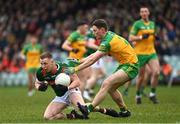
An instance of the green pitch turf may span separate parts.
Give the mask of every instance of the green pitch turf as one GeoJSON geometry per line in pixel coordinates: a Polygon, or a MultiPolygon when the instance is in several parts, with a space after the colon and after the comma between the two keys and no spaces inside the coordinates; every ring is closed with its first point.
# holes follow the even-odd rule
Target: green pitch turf
{"type": "MultiPolygon", "coordinates": [[[[27,88],[23,87],[10,87],[6,88],[0,87],[0,123],[32,123],[30,122],[37,123],[92,123],[180,123],[180,87],[179,86],[170,88],[164,87],[159,87],[157,93],[158,91],[158,97],[160,101],[160,104],[155,105],[151,103],[147,97],[143,97],[143,105],[136,105],[134,100],[135,88],[133,87],[130,88],[129,96],[124,97],[126,103],[132,113],[132,116],[128,118],[115,118],[100,114],[101,113],[90,113],[90,120],[71,120],[63,119],[65,120],[47,121],[43,120],[43,113],[46,107],[50,101],[54,98],[54,94],[50,87],[49,87],[47,92],[43,93],[38,91],[34,96],[30,97],[27,96],[27,88]]],[[[108,95],[105,101],[100,106],[107,107],[111,107],[118,110],[117,106],[113,102],[108,95]]],[[[146,88],[146,92],[148,92],[150,88],[146,88]]],[[[68,108],[65,112],[69,112],[68,108]]]]}

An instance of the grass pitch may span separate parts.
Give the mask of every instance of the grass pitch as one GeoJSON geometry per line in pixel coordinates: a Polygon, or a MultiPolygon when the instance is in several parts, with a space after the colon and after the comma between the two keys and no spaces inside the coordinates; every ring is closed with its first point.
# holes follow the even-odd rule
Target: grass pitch
{"type": "MultiPolygon", "coordinates": [[[[115,118],[100,114],[101,113],[90,113],[90,120],[66,120],[68,119],[61,120],[47,121],[43,119],[43,113],[46,107],[53,98],[55,94],[53,92],[49,86],[47,93],[37,92],[34,96],[30,97],[27,96],[27,88],[23,87],[0,87],[0,123],[180,123],[180,86],[173,87],[169,88],[160,86],[157,91],[159,100],[160,100],[160,104],[155,105],[151,103],[147,97],[143,97],[142,105],[136,105],[134,97],[135,95],[135,88],[133,87],[130,88],[129,96],[124,97],[126,103],[132,113],[132,116],[128,118],[115,118]]],[[[105,101],[100,106],[106,107],[110,107],[118,110],[118,108],[108,95],[105,101]]],[[[148,92],[150,88],[146,88],[146,92],[148,92]]],[[[68,108],[65,112],[69,112],[68,108]]]]}

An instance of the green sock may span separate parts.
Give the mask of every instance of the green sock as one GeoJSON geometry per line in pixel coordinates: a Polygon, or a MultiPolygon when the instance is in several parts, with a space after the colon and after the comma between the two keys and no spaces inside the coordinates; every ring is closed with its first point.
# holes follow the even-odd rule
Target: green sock
{"type": "Polygon", "coordinates": [[[156,88],[151,88],[151,92],[154,93],[156,92],[156,88]]]}
{"type": "Polygon", "coordinates": [[[126,111],[128,109],[125,107],[121,108],[120,107],[120,111],[126,111]]]}
{"type": "Polygon", "coordinates": [[[89,104],[88,107],[88,111],[91,112],[94,110],[94,106],[91,104],[89,104]]]}
{"type": "Polygon", "coordinates": [[[136,93],[137,96],[140,96],[141,94],[141,90],[137,90],[136,93]]]}

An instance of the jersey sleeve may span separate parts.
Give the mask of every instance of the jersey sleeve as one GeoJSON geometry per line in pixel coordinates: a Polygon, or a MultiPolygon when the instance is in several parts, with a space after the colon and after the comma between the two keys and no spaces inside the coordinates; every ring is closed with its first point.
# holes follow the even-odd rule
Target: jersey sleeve
{"type": "Polygon", "coordinates": [[[130,34],[135,35],[138,33],[138,26],[137,22],[135,22],[132,27],[130,31],[130,34]]]}
{"type": "Polygon", "coordinates": [[[102,42],[98,48],[98,51],[104,52],[108,52],[110,49],[110,45],[108,43],[104,42],[102,42]]]}
{"type": "Polygon", "coordinates": [[[28,51],[28,47],[29,46],[25,45],[22,50],[21,53],[25,55],[26,55],[28,51]]]}
{"type": "Polygon", "coordinates": [[[44,81],[44,77],[43,76],[40,68],[39,68],[36,73],[36,78],[40,81],[44,81]]]}
{"type": "Polygon", "coordinates": [[[43,53],[43,48],[41,44],[40,47],[40,53],[43,53]]]}
{"type": "Polygon", "coordinates": [[[74,41],[76,41],[77,37],[77,35],[74,31],[73,33],[71,33],[69,37],[68,36],[67,41],[71,42],[70,43],[74,41]]]}

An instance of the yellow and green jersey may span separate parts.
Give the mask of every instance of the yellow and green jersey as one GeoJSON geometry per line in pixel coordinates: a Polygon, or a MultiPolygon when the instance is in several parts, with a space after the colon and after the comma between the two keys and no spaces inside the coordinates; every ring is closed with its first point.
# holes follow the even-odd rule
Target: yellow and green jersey
{"type": "Polygon", "coordinates": [[[39,44],[32,45],[31,43],[28,44],[23,47],[22,53],[26,56],[26,69],[35,68],[41,67],[40,66],[40,54],[41,54],[43,50],[42,51],[42,46],[39,44]]]}
{"type": "Polygon", "coordinates": [[[141,40],[137,41],[135,46],[134,47],[136,54],[141,55],[147,55],[151,54],[156,53],[154,46],[155,36],[154,37],[155,31],[155,23],[152,21],[148,21],[147,23],[142,20],[140,20],[136,21],[133,25],[132,30],[131,28],[130,34],[139,36],[145,34],[150,34],[148,38],[146,39],[141,40]]]}
{"type": "Polygon", "coordinates": [[[79,50],[79,52],[75,53],[74,52],[70,52],[69,55],[70,58],[81,59],[83,58],[86,51],[86,45],[85,36],[80,34],[79,32],[75,31],[74,32],[73,31],[67,39],[67,41],[69,41],[73,49],[74,48],[79,50]]]}
{"type": "Polygon", "coordinates": [[[105,52],[111,56],[115,59],[121,64],[125,64],[128,63],[133,64],[138,62],[138,60],[136,54],[134,50],[131,46],[127,40],[120,36],[119,36],[116,34],[112,32],[108,31],[105,36],[102,40],[100,45],[98,49],[100,51],[105,52]]]}

